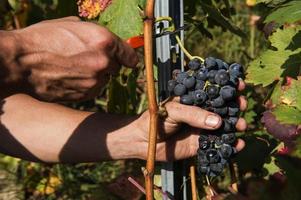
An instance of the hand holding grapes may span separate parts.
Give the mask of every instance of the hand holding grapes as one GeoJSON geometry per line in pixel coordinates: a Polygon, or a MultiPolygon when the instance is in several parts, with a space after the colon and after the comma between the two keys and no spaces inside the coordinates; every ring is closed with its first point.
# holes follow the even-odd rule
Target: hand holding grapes
{"type": "MultiPolygon", "coordinates": [[[[191,157],[195,155],[199,146],[198,139],[200,135],[200,129],[214,130],[219,128],[222,124],[222,119],[216,114],[195,106],[191,106],[180,104],[177,98],[165,104],[165,107],[168,114],[167,118],[160,118],[160,126],[159,135],[157,146],[157,154],[156,159],[161,161],[170,160],[177,160],[191,157]],[[189,125],[190,127],[183,125],[185,124],[189,125]]],[[[149,117],[149,113],[147,110],[136,122],[137,129],[141,130],[140,138],[140,142],[145,144],[143,155],[146,156],[148,135],[149,117]]],[[[236,129],[239,131],[244,131],[247,126],[246,121],[240,117],[236,124],[236,129]]],[[[243,96],[239,96],[237,100],[241,111],[245,110],[247,106],[247,102],[243,96]]],[[[236,147],[238,151],[244,147],[244,143],[242,140],[238,140],[236,147]]],[[[238,90],[242,91],[245,87],[244,81],[239,81],[238,90]]]]}

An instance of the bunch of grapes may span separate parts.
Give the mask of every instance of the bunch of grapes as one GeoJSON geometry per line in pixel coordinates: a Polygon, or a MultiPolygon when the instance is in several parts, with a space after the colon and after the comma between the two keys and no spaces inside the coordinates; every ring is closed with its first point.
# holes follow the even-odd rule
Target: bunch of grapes
{"type": "Polygon", "coordinates": [[[212,177],[221,174],[232,155],[236,154],[236,149],[233,147],[236,141],[235,130],[236,132],[235,126],[238,120],[239,110],[239,106],[236,102],[237,93],[237,89],[239,82],[239,78],[243,77],[243,68],[240,64],[234,63],[230,65],[222,60],[211,57],[207,57],[203,63],[198,59],[191,60],[188,64],[189,71],[175,73],[174,78],[168,82],[168,90],[175,96],[180,96],[180,103],[188,105],[195,105],[212,112],[219,114],[223,120],[222,126],[218,130],[208,131],[204,134],[200,135],[199,139],[198,160],[198,172],[212,177]]]}

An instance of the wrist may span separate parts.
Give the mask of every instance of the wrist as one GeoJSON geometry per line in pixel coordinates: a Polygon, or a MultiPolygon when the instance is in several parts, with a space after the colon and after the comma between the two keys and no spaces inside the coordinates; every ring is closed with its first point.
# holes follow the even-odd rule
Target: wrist
{"type": "Polygon", "coordinates": [[[18,86],[17,85],[21,83],[23,78],[22,73],[23,75],[23,71],[19,64],[18,65],[17,59],[21,51],[19,45],[18,38],[17,34],[13,31],[0,31],[0,69],[1,67],[0,76],[0,82],[1,92],[2,94],[8,91],[8,90],[11,91],[18,88],[18,86]]]}
{"type": "Polygon", "coordinates": [[[121,129],[108,135],[107,142],[107,148],[109,151],[111,158],[115,160],[122,159],[131,159],[136,158],[141,159],[145,159],[147,150],[147,144],[141,135],[145,134],[140,131],[142,130],[138,128],[136,120],[133,121],[121,129]]]}

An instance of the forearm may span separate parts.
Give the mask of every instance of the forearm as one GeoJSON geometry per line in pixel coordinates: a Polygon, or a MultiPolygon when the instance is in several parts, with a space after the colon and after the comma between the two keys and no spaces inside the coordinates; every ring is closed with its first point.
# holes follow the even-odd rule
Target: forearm
{"type": "Polygon", "coordinates": [[[2,98],[18,91],[21,87],[23,83],[23,70],[20,65],[19,65],[17,60],[19,55],[22,51],[20,46],[18,44],[18,36],[12,31],[0,31],[0,97],[2,98]]]}
{"type": "Polygon", "coordinates": [[[34,161],[53,162],[66,162],[70,163],[87,162],[94,162],[113,159],[140,158],[146,153],[140,151],[142,149],[136,137],[135,131],[140,131],[135,127],[134,118],[100,113],[92,113],[73,110],[59,105],[40,102],[26,95],[15,95],[5,99],[6,100],[2,106],[3,113],[1,117],[0,146],[2,152],[20,158],[34,161]]]}

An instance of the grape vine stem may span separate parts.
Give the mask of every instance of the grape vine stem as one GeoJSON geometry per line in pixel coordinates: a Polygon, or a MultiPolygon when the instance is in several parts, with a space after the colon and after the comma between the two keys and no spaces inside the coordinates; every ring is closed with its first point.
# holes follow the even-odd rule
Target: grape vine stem
{"type": "Polygon", "coordinates": [[[147,88],[148,106],[150,115],[149,134],[149,140],[148,147],[146,168],[144,171],[145,180],[146,200],[153,200],[154,196],[153,192],[154,186],[153,180],[155,164],[156,150],[156,143],[158,132],[158,107],[156,98],[156,94],[154,78],[153,63],[153,35],[154,13],[154,6],[155,0],[147,0],[146,5],[144,16],[144,55],[146,71],[147,88]]]}
{"type": "Polygon", "coordinates": [[[196,165],[192,164],[190,166],[190,170],[191,186],[192,196],[192,200],[196,200],[198,199],[197,194],[196,178],[195,166],[196,165]]]}

